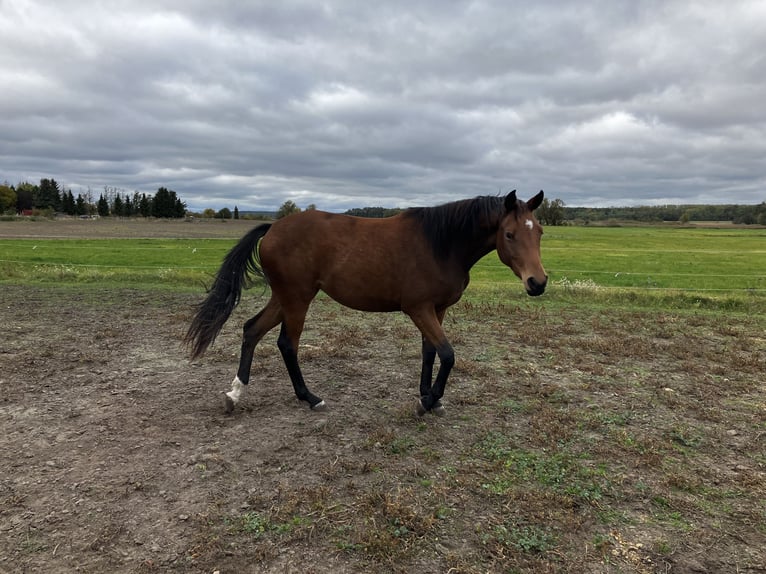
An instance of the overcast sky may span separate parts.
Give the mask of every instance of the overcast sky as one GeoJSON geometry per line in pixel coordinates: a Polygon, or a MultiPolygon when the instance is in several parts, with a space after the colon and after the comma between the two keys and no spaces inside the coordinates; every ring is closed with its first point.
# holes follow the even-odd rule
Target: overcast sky
{"type": "Polygon", "coordinates": [[[759,203],[766,200],[766,1],[570,1],[565,0],[450,2],[435,0],[377,1],[275,1],[143,0],[91,2],[80,0],[0,0],[0,180],[12,184],[52,177],[75,194],[91,189],[97,195],[107,186],[153,193],[162,185],[176,191],[190,208],[275,208],[287,200],[336,212],[352,207],[428,205],[519,188],[520,195],[531,196],[540,189],[572,206],[645,205],[671,203],[759,203]]]}

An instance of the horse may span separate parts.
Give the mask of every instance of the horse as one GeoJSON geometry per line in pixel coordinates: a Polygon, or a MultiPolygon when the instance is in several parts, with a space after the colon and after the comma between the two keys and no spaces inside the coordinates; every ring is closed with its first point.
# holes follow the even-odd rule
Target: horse
{"type": "Polygon", "coordinates": [[[241,400],[249,380],[255,346],[271,329],[281,325],[277,343],[297,397],[315,411],[326,410],[326,402],[308,390],[298,363],[298,346],[309,306],[320,290],[344,306],[367,312],[404,312],[422,334],[422,360],[417,414],[446,414],[442,401],[447,380],[455,361],[454,351],[442,327],[446,311],[460,299],[469,282],[469,272],[476,262],[495,249],[501,261],[520,279],[529,296],[543,295],[548,279],[540,259],[542,228],[533,213],[543,202],[543,190],[526,202],[516,198],[516,189],[504,196],[481,196],[432,207],[410,208],[390,217],[375,219],[308,210],[254,227],[227,253],[204,300],[198,306],[184,339],[194,360],[208,349],[239,302],[243,290],[259,278],[266,281],[272,293],[264,308],[244,324],[238,370],[229,391],[224,394],[224,410],[230,414],[241,400]],[[432,382],[436,355],[440,361],[436,379],[432,382]]]}

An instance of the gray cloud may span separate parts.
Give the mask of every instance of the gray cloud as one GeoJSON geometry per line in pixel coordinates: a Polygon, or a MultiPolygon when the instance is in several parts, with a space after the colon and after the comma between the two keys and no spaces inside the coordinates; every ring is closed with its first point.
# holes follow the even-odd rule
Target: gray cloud
{"type": "Polygon", "coordinates": [[[341,2],[207,2],[203,1],[107,2],[1,0],[0,30],[5,46],[0,56],[4,87],[0,94],[0,178],[12,183],[52,176],[75,192],[107,186],[152,193],[161,185],[175,190],[192,207],[275,208],[287,199],[336,211],[367,205],[401,206],[433,203],[516,188],[529,195],[541,188],[570,205],[617,205],[706,202],[756,203],[766,199],[766,114],[766,37],[760,28],[766,13],[762,2],[542,2],[341,2]]]}

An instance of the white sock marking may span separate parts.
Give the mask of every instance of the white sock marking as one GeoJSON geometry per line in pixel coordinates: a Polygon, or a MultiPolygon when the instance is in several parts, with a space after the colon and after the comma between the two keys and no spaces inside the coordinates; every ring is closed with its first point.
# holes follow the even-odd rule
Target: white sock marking
{"type": "Polygon", "coordinates": [[[240,380],[237,375],[234,379],[232,383],[232,390],[225,394],[231,399],[234,404],[238,403],[246,387],[240,380]]]}

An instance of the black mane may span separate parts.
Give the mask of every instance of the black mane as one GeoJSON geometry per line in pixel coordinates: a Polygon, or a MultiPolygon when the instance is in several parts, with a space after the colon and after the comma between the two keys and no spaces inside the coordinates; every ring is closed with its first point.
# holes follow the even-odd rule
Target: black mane
{"type": "Polygon", "coordinates": [[[414,219],[419,223],[436,256],[441,259],[448,259],[458,246],[463,246],[480,238],[483,240],[496,226],[502,213],[504,198],[497,196],[480,196],[475,198],[457,201],[433,207],[422,207],[410,208],[405,211],[405,215],[414,219]]]}

